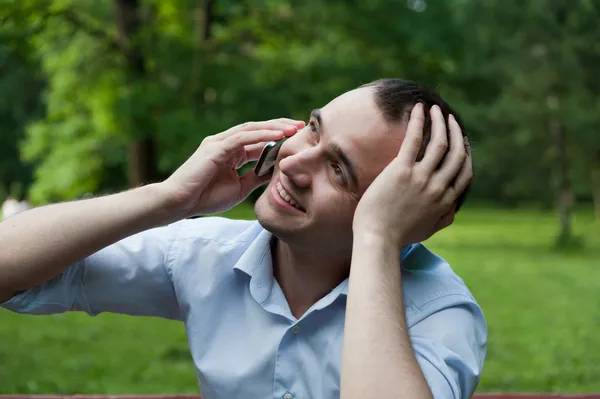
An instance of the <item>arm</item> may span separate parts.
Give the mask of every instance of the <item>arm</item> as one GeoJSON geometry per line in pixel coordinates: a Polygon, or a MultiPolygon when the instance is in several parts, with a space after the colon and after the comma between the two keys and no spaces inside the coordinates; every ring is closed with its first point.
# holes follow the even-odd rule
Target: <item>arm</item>
{"type": "Polygon", "coordinates": [[[18,291],[27,289],[40,284],[55,277],[75,262],[121,239],[144,230],[169,222],[173,217],[166,206],[168,198],[157,183],[128,191],[103,197],[57,204],[35,208],[16,215],[0,223],[0,302],[6,301],[18,291]]]}
{"type": "MultiPolygon", "coordinates": [[[[257,159],[266,142],[280,139],[285,135],[293,135],[304,122],[282,118],[277,120],[243,124],[205,139],[193,155],[164,182],[149,185],[109,196],[40,207],[16,215],[0,223],[0,303],[9,299],[17,292],[37,286],[57,276],[74,263],[126,237],[160,225],[195,215],[221,212],[236,205],[248,196],[250,192],[268,180],[269,176],[259,178],[251,171],[242,176],[238,175],[236,170],[246,163],[257,159]]],[[[110,262],[115,258],[105,257],[110,262]]]]}
{"type": "Polygon", "coordinates": [[[407,327],[401,286],[402,278],[398,259],[402,248],[412,243],[426,240],[437,231],[452,224],[456,200],[468,185],[472,175],[470,160],[466,153],[463,137],[457,122],[450,118],[450,144],[447,138],[444,119],[438,106],[432,107],[432,138],[421,161],[416,162],[423,136],[424,112],[422,104],[417,104],[413,109],[399,154],[377,177],[367,189],[358,204],[353,221],[354,236],[342,360],[341,399],[390,397],[433,398],[433,393],[412,349],[407,327]],[[449,145],[446,161],[438,168],[449,145]]]}
{"type": "Polygon", "coordinates": [[[349,362],[343,364],[357,373],[358,378],[345,374],[349,381],[359,382],[364,389],[369,389],[361,397],[377,394],[373,387],[386,389],[385,394],[393,392],[396,397],[419,397],[415,392],[424,392],[436,398],[467,398],[472,395],[479,383],[486,352],[487,338],[487,327],[483,313],[466,287],[457,281],[449,265],[420,245],[415,247],[411,256],[404,260],[404,268],[400,269],[396,250],[390,248],[389,257],[386,262],[381,255],[385,256],[389,242],[357,237],[350,279],[346,321],[347,347],[353,349],[346,352],[349,362]],[[391,266],[380,270],[376,265],[391,266]],[[423,383],[427,384],[420,388],[416,386],[423,383]],[[369,360],[377,360],[369,365],[369,360]],[[403,373],[395,365],[402,367],[403,373]],[[375,378],[367,382],[365,378],[375,378]],[[350,361],[358,362],[351,366],[350,361]],[[384,384],[384,376],[388,382],[384,384]]]}
{"type": "Polygon", "coordinates": [[[401,283],[399,259],[400,248],[376,237],[364,235],[356,237],[354,241],[346,316],[341,388],[343,399],[354,398],[375,398],[384,397],[397,398],[408,397],[416,399],[433,397],[413,352],[406,322],[401,283]]]}

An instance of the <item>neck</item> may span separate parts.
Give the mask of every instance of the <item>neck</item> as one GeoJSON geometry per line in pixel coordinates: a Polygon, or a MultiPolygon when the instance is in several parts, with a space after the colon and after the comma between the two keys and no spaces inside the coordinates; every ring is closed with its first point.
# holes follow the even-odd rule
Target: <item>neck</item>
{"type": "Polygon", "coordinates": [[[285,243],[277,239],[273,239],[272,247],[274,277],[278,282],[287,300],[292,313],[296,318],[300,318],[312,305],[325,296],[349,276],[350,259],[323,252],[319,252],[298,247],[285,243]]]}

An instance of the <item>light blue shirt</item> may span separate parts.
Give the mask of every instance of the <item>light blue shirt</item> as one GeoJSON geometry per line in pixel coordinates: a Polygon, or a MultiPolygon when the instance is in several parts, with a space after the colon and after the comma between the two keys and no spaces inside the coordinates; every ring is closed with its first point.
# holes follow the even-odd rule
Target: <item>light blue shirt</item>
{"type": "MultiPolygon", "coordinates": [[[[48,314],[69,311],[83,311],[93,315],[103,312],[164,317],[184,321],[203,399],[269,398],[326,399],[339,398],[343,332],[348,281],[343,282],[315,304],[299,320],[293,316],[281,289],[273,276],[270,246],[271,235],[255,221],[238,221],[215,217],[179,221],[169,226],[152,229],[122,240],[75,264],[54,280],[15,296],[1,306],[14,311],[33,314],[48,314]]],[[[407,323],[414,351],[423,372],[436,398],[469,398],[479,382],[487,345],[487,329],[482,311],[463,282],[445,261],[418,243],[408,248],[401,254],[407,323]]]]}

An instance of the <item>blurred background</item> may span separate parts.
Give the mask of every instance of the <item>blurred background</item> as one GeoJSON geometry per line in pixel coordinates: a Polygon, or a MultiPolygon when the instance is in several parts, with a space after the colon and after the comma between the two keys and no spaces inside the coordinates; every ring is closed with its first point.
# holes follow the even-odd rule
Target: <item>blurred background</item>
{"type": "MultiPolygon", "coordinates": [[[[32,206],[115,192],[165,178],[192,154],[203,138],[243,122],[286,116],[306,120],[310,110],[359,85],[382,77],[401,77],[418,81],[438,90],[463,118],[474,150],[475,175],[471,195],[454,224],[425,244],[449,261],[477,298],[487,317],[489,329],[488,355],[479,391],[600,392],[600,22],[600,0],[335,0],[321,1],[263,0],[0,0],[0,202],[4,202],[4,218],[32,206]]],[[[19,316],[0,310],[0,393],[109,393],[198,393],[198,388],[182,325],[173,322],[108,315],[19,316]]],[[[250,219],[258,192],[225,216],[250,219]]]]}

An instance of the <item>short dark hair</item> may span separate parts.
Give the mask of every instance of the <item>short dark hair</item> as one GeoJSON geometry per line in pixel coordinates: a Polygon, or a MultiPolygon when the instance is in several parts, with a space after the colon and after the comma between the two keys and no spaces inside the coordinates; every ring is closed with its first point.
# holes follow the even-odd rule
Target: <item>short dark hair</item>
{"type": "MultiPolygon", "coordinates": [[[[461,118],[453,108],[446,102],[442,98],[438,93],[419,83],[404,79],[398,78],[384,78],[365,84],[359,87],[369,87],[373,88],[376,105],[382,113],[387,123],[400,123],[408,120],[412,109],[414,105],[420,102],[429,110],[434,104],[439,106],[444,117],[447,131],[449,131],[448,120],[449,115],[452,114],[461,128],[464,137],[468,137],[461,118]]],[[[423,134],[423,142],[417,160],[421,160],[424,156],[425,150],[431,139],[431,120],[429,112],[425,112],[425,122],[423,134]]],[[[469,191],[470,186],[457,198],[456,211],[461,208],[469,191]]]]}

